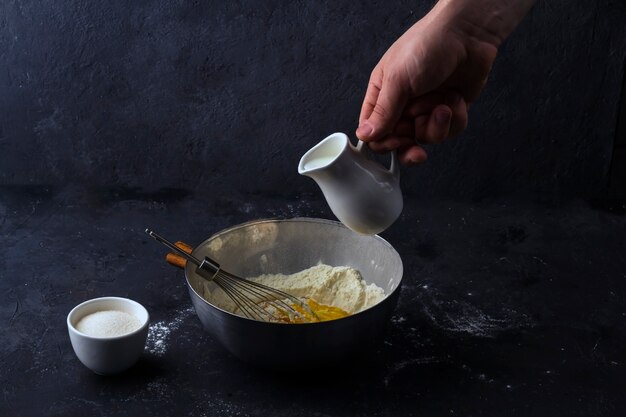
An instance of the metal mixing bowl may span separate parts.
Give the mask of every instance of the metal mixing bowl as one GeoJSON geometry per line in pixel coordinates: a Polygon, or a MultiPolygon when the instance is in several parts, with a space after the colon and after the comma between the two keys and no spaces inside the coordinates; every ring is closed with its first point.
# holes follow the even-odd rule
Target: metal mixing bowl
{"type": "Polygon", "coordinates": [[[224,270],[246,278],[268,273],[291,274],[308,268],[321,262],[333,266],[352,266],[359,270],[367,283],[374,283],[385,290],[385,299],[369,309],[342,319],[319,323],[291,324],[261,322],[242,317],[216,307],[202,297],[205,280],[194,273],[195,266],[188,263],[185,271],[190,295],[197,314],[205,328],[231,352],[240,359],[265,368],[276,370],[296,370],[328,365],[367,350],[379,341],[396,305],[403,273],[403,266],[399,255],[391,245],[379,236],[364,236],[354,233],[338,222],[311,218],[296,218],[284,220],[258,220],[224,230],[209,238],[194,249],[193,254],[199,258],[207,256],[218,261],[224,270]]]}

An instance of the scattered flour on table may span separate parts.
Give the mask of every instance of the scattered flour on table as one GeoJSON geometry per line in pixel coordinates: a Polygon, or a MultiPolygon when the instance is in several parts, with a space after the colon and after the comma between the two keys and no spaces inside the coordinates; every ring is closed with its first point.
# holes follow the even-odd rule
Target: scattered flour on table
{"type": "Polygon", "coordinates": [[[193,408],[193,415],[200,417],[226,417],[249,416],[249,411],[243,411],[242,407],[235,400],[227,400],[216,397],[213,397],[213,393],[208,393],[203,396],[202,401],[193,408]]]}
{"type": "Polygon", "coordinates": [[[194,311],[194,307],[189,307],[184,309],[176,311],[173,318],[169,320],[163,320],[150,325],[147,340],[146,351],[156,356],[163,356],[166,352],[168,348],[168,343],[172,332],[177,331],[183,322],[192,315],[194,311]]]}
{"type": "Polygon", "coordinates": [[[413,366],[417,366],[433,364],[442,362],[442,360],[435,356],[425,356],[427,357],[422,357],[404,360],[398,362],[393,365],[383,380],[385,387],[389,387],[390,382],[395,376],[406,368],[413,366]]]}
{"type": "MultiPolygon", "coordinates": [[[[351,314],[357,313],[378,303],[385,297],[384,290],[373,283],[367,284],[359,272],[354,268],[346,266],[333,267],[325,264],[320,264],[307,269],[290,275],[280,274],[267,274],[254,277],[248,279],[288,293],[296,297],[305,297],[310,298],[321,304],[337,307],[351,314]]],[[[235,313],[236,307],[232,300],[220,289],[213,289],[205,283],[204,292],[204,297],[221,308],[235,313]]]]}
{"type": "Polygon", "coordinates": [[[481,337],[494,337],[499,333],[508,330],[534,326],[533,322],[528,316],[513,309],[504,307],[493,311],[489,314],[476,306],[465,301],[447,298],[436,290],[427,286],[423,286],[424,291],[419,296],[423,313],[432,321],[434,325],[446,331],[466,334],[481,337]]]}

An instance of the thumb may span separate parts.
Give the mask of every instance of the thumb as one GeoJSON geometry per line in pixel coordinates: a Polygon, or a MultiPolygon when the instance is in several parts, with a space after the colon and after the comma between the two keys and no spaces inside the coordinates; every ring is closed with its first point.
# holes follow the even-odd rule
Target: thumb
{"type": "Polygon", "coordinates": [[[364,141],[376,141],[381,139],[393,131],[393,128],[400,118],[407,100],[405,91],[397,81],[384,80],[382,84],[370,113],[360,123],[356,133],[359,138],[364,141]]]}

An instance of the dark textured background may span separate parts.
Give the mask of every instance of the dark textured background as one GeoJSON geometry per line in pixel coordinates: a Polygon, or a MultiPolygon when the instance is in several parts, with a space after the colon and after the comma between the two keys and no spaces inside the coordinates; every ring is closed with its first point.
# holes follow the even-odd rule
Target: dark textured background
{"type": "MultiPolygon", "coordinates": [[[[79,183],[90,186],[116,186],[156,189],[163,187],[184,188],[202,192],[283,194],[318,193],[312,180],[296,175],[297,160],[308,148],[334,130],[353,133],[369,73],[386,48],[430,7],[431,1],[236,2],[168,1],[4,1],[0,3],[0,184],[52,184],[79,183]]],[[[622,0],[608,1],[540,1],[501,50],[489,84],[479,102],[472,108],[470,127],[463,137],[431,150],[429,162],[421,168],[405,171],[403,182],[406,193],[450,199],[495,197],[516,193],[529,196],[602,196],[607,190],[623,78],[626,36],[626,5],[622,0]]]]}
{"type": "Polygon", "coordinates": [[[296,175],[297,159],[311,146],[332,131],[353,132],[369,72],[389,44],[428,9],[430,1],[254,2],[1,0],[0,5],[0,391],[0,416],[311,416],[624,417],[626,369],[626,203],[595,198],[626,196],[626,91],[623,87],[626,49],[626,3],[622,0],[541,0],[503,47],[481,100],[472,107],[470,128],[462,137],[432,149],[427,164],[404,172],[405,210],[397,222],[382,235],[400,252],[405,270],[399,302],[385,338],[367,363],[298,377],[263,373],[237,361],[203,330],[191,307],[183,275],[162,262],[164,250],[143,234],[145,226],[195,245],[222,228],[262,217],[333,217],[312,180],[296,175]],[[75,356],[67,336],[66,315],[79,302],[106,295],[130,296],[150,311],[152,334],[164,325],[172,329],[164,339],[150,338],[139,364],[120,376],[102,378],[83,367],[75,356]]]}

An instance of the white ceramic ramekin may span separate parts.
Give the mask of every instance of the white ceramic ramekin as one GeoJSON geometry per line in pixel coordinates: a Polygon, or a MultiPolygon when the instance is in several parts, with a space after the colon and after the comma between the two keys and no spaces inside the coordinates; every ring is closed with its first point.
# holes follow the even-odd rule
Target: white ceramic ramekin
{"type": "Polygon", "coordinates": [[[149,314],[143,306],[135,301],[126,298],[114,297],[100,297],[83,302],[71,310],[67,317],[67,325],[72,346],[79,360],[87,367],[97,374],[108,375],[121,372],[132,366],[140,357],[144,349],[148,332],[149,314]],[[140,328],[130,333],[113,337],[98,337],[90,336],[77,330],[76,325],[86,315],[105,310],[114,310],[126,312],[136,317],[142,324],[140,328]]]}

